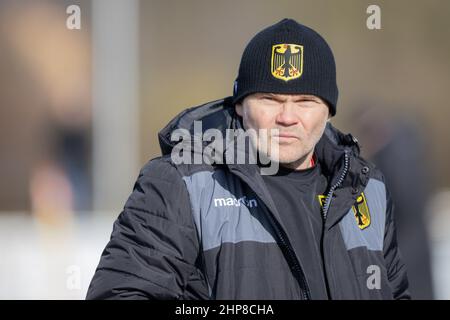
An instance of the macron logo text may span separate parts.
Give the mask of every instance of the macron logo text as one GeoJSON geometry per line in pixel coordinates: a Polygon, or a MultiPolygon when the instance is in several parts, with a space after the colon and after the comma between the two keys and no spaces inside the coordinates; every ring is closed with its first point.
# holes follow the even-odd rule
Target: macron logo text
{"type": "Polygon", "coordinates": [[[234,206],[238,207],[242,205],[243,205],[250,208],[255,207],[257,207],[257,203],[256,199],[249,199],[245,196],[238,199],[233,197],[225,198],[215,198],[214,201],[214,206],[217,207],[230,206],[234,206]]]}

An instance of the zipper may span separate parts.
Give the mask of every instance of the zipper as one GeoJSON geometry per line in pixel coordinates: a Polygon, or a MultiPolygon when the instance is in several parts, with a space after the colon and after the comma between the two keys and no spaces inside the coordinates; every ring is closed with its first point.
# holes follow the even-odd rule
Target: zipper
{"type": "Polygon", "coordinates": [[[336,183],[332,185],[327,194],[325,200],[322,210],[323,232],[322,230],[321,244],[322,264],[324,272],[326,288],[329,299],[331,299],[331,295],[330,290],[328,278],[326,273],[325,258],[324,246],[325,228],[326,221],[331,203],[332,198],[335,191],[342,183],[344,181],[345,177],[348,172],[349,168],[349,157],[346,151],[344,157],[344,167],[336,183]]]}
{"type": "Polygon", "coordinates": [[[335,184],[330,188],[326,196],[324,205],[323,206],[322,214],[324,222],[325,222],[327,217],[329,208],[331,204],[332,197],[334,193],[334,192],[342,183],[349,169],[349,157],[347,152],[345,152],[344,157],[344,167],[342,172],[335,184]]]}
{"type": "MultiPolygon", "coordinates": [[[[294,270],[297,274],[297,279],[299,282],[300,286],[303,290],[303,296],[304,300],[311,300],[310,290],[304,273],[302,269],[291,245],[285,240],[287,236],[279,224],[274,218],[272,214],[269,214],[271,222],[274,227],[280,241],[284,246],[286,248],[289,259],[294,270]]],[[[325,232],[325,224],[334,191],[341,185],[345,178],[348,172],[349,168],[349,157],[347,152],[345,150],[344,157],[344,167],[336,183],[332,185],[327,194],[322,212],[323,214],[323,225],[324,231],[322,237],[321,249],[323,257],[324,251],[323,240],[325,232]]],[[[328,296],[331,297],[330,292],[327,276],[325,276],[327,291],[328,296]]],[[[324,258],[322,260],[324,270],[325,272],[325,267],[324,258]]]]}
{"type": "Polygon", "coordinates": [[[292,247],[286,240],[287,236],[279,224],[275,219],[272,214],[269,214],[269,219],[277,234],[278,239],[285,248],[288,259],[288,264],[292,267],[293,271],[297,274],[296,278],[299,283],[302,290],[302,294],[303,300],[311,300],[310,290],[304,273],[301,267],[292,247]]]}
{"type": "MultiPolygon", "coordinates": [[[[287,260],[288,264],[293,272],[296,279],[299,284],[302,291],[302,296],[304,300],[311,300],[310,290],[304,273],[291,245],[287,240],[287,235],[279,223],[274,216],[269,206],[266,203],[266,207],[268,208],[269,213],[267,217],[274,230],[287,260]]],[[[236,170],[233,172],[244,181],[258,196],[265,204],[265,197],[258,193],[255,188],[251,187],[250,181],[247,180],[245,175],[236,170]]]]}

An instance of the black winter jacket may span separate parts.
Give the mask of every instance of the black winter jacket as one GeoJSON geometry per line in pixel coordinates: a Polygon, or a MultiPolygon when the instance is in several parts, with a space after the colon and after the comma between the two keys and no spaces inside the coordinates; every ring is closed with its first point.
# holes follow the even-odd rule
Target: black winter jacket
{"type": "MultiPolygon", "coordinates": [[[[266,187],[256,164],[174,164],[170,156],[175,143],[170,140],[171,133],[178,128],[185,128],[192,132],[194,120],[202,120],[203,131],[213,127],[223,131],[228,128],[243,128],[228,98],[185,110],[172,120],[158,135],[163,155],[148,162],[141,171],[130,196],[114,225],[111,238],[104,251],[87,293],[87,299],[315,299],[314,288],[310,288],[302,268],[309,261],[300,261],[290,243],[272,198],[266,187]]],[[[322,256],[329,299],[409,299],[407,275],[397,245],[393,214],[393,206],[382,175],[374,166],[360,157],[358,144],[351,135],[344,135],[329,124],[315,149],[315,154],[329,180],[329,190],[323,201],[324,231],[322,242],[322,256]],[[356,214],[365,211],[365,216],[356,214]]]]}

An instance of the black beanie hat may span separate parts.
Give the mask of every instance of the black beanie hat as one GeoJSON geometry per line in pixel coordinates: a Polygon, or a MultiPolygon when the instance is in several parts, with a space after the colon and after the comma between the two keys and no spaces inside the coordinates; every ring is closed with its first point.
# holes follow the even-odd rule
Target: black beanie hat
{"type": "Polygon", "coordinates": [[[233,104],[237,103],[250,94],[258,92],[265,92],[285,94],[309,94],[317,96],[326,101],[330,109],[331,115],[335,115],[338,96],[338,90],[336,82],[336,67],[332,51],[324,39],[315,31],[291,19],[283,19],[283,20],[263,30],[254,36],[247,45],[242,56],[238,76],[234,84],[233,97],[233,104]]]}

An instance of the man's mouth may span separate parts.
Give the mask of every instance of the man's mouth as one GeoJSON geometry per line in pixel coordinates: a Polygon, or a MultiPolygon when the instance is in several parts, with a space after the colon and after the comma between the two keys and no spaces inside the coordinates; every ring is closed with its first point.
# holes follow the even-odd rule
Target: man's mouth
{"type": "Polygon", "coordinates": [[[290,133],[279,133],[279,134],[274,136],[274,137],[279,139],[282,140],[286,140],[297,139],[297,140],[299,139],[298,136],[295,135],[290,133]]]}

